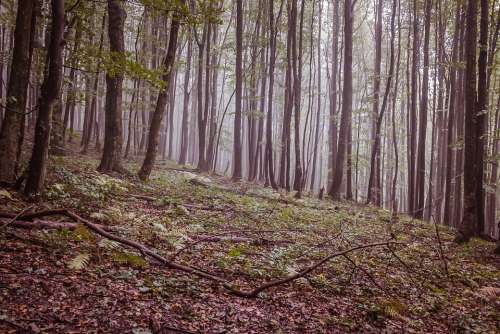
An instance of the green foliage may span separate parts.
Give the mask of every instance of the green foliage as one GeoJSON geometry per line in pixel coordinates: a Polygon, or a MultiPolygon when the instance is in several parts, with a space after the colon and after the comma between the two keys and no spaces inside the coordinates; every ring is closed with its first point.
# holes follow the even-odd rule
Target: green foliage
{"type": "Polygon", "coordinates": [[[63,167],[56,169],[55,174],[56,180],[46,188],[46,194],[49,199],[56,200],[67,200],[73,202],[80,202],[80,204],[95,202],[103,202],[107,201],[114,196],[122,195],[128,191],[128,185],[125,181],[106,175],[95,172],[91,172],[76,174],[63,167]]]}
{"type": "Polygon", "coordinates": [[[78,224],[74,230],[73,233],[74,240],[79,241],[91,241],[91,242],[95,241],[95,237],[84,225],[80,224],[78,224]]]}
{"type": "Polygon", "coordinates": [[[132,253],[121,251],[115,251],[114,253],[113,251],[112,259],[116,262],[122,265],[128,265],[134,267],[134,268],[143,269],[148,267],[148,264],[142,257],[132,253]]]}

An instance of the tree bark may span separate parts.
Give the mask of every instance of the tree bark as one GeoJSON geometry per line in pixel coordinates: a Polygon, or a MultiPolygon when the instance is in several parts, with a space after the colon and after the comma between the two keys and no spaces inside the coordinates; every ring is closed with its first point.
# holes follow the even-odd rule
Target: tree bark
{"type": "Polygon", "coordinates": [[[237,15],[236,24],[236,66],[235,70],[236,74],[235,109],[234,128],[233,159],[234,164],[233,169],[232,179],[237,181],[241,179],[242,175],[242,145],[241,141],[242,99],[242,88],[243,70],[242,66],[243,32],[243,15],[242,0],[236,0],[236,11],[237,15]]]}
{"type": "Polygon", "coordinates": [[[41,88],[41,95],[39,103],[39,108],[35,132],[34,144],[29,166],[27,181],[24,191],[26,195],[34,195],[41,192],[44,184],[46,173],[51,128],[52,114],[52,109],[57,100],[60,96],[60,92],[62,81],[63,41],[64,27],[65,23],[64,0],[51,0],[52,8],[52,24],[50,36],[50,43],[47,56],[47,73],[41,88]]]}
{"type": "Polygon", "coordinates": [[[162,78],[164,85],[160,91],[157,99],[156,106],[151,119],[148,137],[148,141],[146,155],[141,168],[138,174],[139,178],[144,181],[148,179],[153,168],[157,153],[159,136],[159,132],[163,117],[165,113],[166,106],[169,100],[173,96],[170,96],[170,87],[173,76],[174,69],[173,68],[177,46],[178,35],[180,24],[180,17],[177,11],[173,15],[171,23],[169,40],[166,54],[163,65],[163,69],[164,73],[162,78]]]}
{"type": "Polygon", "coordinates": [[[346,149],[349,130],[348,128],[351,127],[352,99],[352,73],[353,23],[353,15],[354,9],[351,0],[345,0],[344,11],[344,68],[344,73],[342,97],[342,111],[339,138],[338,152],[334,169],[332,181],[329,192],[329,195],[334,199],[339,199],[344,169],[346,149]]]}
{"type": "MultiPolygon", "coordinates": [[[[108,71],[106,74],[106,81],[105,124],[104,146],[100,164],[98,168],[99,172],[110,172],[114,171],[119,172],[123,172],[122,161],[122,88],[124,75],[120,68],[115,72],[108,71]]],[[[110,50],[119,61],[125,51],[124,42],[124,25],[126,14],[124,7],[124,1],[120,0],[108,0],[108,33],[110,46],[110,50]]]]}
{"type": "Polygon", "coordinates": [[[477,0],[468,0],[466,15],[467,23],[465,27],[465,58],[466,62],[465,73],[465,131],[464,138],[465,142],[464,151],[464,190],[463,217],[458,229],[456,240],[458,242],[468,241],[473,236],[478,235],[478,209],[476,199],[477,190],[476,187],[483,186],[478,184],[476,169],[478,168],[476,160],[478,158],[476,152],[477,146],[479,139],[476,134],[477,120],[477,94],[476,85],[477,81],[476,70],[477,26],[477,0]]]}
{"type": "Polygon", "coordinates": [[[0,183],[13,184],[16,180],[19,164],[19,160],[24,130],[24,125],[27,97],[27,90],[30,76],[32,49],[33,51],[33,24],[36,19],[36,6],[37,0],[19,0],[13,41],[14,40],[12,61],[10,73],[16,73],[16,77],[10,76],[7,89],[5,113],[0,134],[0,152],[2,152],[2,157],[0,160],[0,183]]]}
{"type": "Polygon", "coordinates": [[[419,130],[417,160],[415,190],[417,195],[415,201],[415,217],[421,219],[423,217],[425,202],[425,180],[426,170],[425,166],[426,160],[426,149],[425,151],[427,122],[428,102],[429,69],[429,51],[430,29],[431,14],[432,4],[432,0],[425,0],[424,47],[423,51],[424,55],[423,63],[424,69],[423,68],[422,88],[420,108],[419,119],[419,130]]]}

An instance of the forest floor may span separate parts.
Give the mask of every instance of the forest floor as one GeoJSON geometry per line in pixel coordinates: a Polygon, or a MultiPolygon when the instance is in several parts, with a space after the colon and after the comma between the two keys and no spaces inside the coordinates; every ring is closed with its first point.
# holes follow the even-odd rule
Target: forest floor
{"type": "MultiPolygon", "coordinates": [[[[147,260],[140,253],[94,233],[80,223],[73,229],[23,229],[11,226],[0,226],[0,333],[344,333],[349,332],[494,333],[499,329],[500,261],[493,253],[494,244],[476,239],[465,245],[453,244],[453,231],[401,215],[392,221],[389,211],[350,202],[336,202],[307,198],[300,200],[250,183],[232,183],[223,177],[201,175],[174,169],[165,162],[155,169],[150,182],[144,183],[134,178],[103,175],[95,171],[98,161],[90,156],[73,155],[51,159],[46,191],[41,202],[33,204],[14,191],[0,188],[0,211],[6,213],[34,212],[47,209],[66,208],[91,221],[112,228],[114,234],[142,243],[168,259],[223,278],[241,290],[248,290],[270,280],[289,276],[331,254],[365,244],[391,241],[390,245],[360,249],[334,257],[303,277],[265,290],[255,298],[237,297],[215,282],[147,260]]],[[[63,215],[44,218],[57,223],[71,221],[63,215]]],[[[137,170],[137,164],[130,163],[125,166],[130,170],[137,170]]]]}

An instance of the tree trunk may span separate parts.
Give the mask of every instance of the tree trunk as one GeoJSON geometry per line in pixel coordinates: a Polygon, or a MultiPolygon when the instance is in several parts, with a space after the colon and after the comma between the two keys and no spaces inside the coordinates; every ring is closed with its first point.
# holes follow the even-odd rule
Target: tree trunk
{"type": "Polygon", "coordinates": [[[419,22],[417,4],[417,0],[413,0],[413,30],[412,53],[411,78],[411,93],[410,115],[409,120],[410,130],[408,146],[409,146],[408,175],[408,210],[410,215],[415,216],[415,194],[416,196],[415,188],[416,172],[415,168],[416,152],[417,142],[416,144],[417,126],[417,121],[418,77],[419,47],[419,22]]]}
{"type": "MultiPolygon", "coordinates": [[[[105,120],[104,148],[100,164],[98,168],[99,172],[111,172],[113,171],[122,172],[123,168],[121,163],[122,159],[122,87],[124,75],[119,69],[116,73],[106,72],[106,83],[105,120]]],[[[124,22],[126,17],[126,13],[124,9],[124,2],[119,0],[108,0],[108,31],[110,47],[110,51],[114,53],[119,60],[125,51],[124,42],[124,22]]]]}
{"type": "Polygon", "coordinates": [[[299,42],[297,48],[297,34],[296,30],[297,20],[297,0],[293,0],[292,3],[292,60],[293,84],[294,119],[295,172],[293,189],[297,191],[295,198],[301,198],[303,182],[302,180],[303,174],[300,150],[300,122],[301,100],[302,61],[302,40],[303,30],[304,0],[302,0],[301,4],[299,36],[299,42]]]}
{"type": "Polygon", "coordinates": [[[170,87],[173,76],[174,69],[173,68],[177,46],[178,33],[180,25],[180,18],[177,12],[173,14],[171,25],[169,40],[166,54],[163,65],[163,69],[164,73],[162,78],[164,85],[159,93],[155,109],[151,119],[148,137],[148,141],[146,155],[138,175],[141,180],[147,180],[149,177],[153,168],[157,153],[160,126],[164,115],[166,106],[169,100],[172,96],[169,95],[171,91],[170,87]]]}
{"type": "Polygon", "coordinates": [[[243,37],[243,15],[242,0],[236,0],[236,11],[237,15],[236,24],[236,66],[235,70],[236,74],[235,110],[234,127],[233,159],[234,162],[232,178],[234,180],[240,180],[242,176],[242,154],[241,131],[242,107],[242,81],[243,77],[242,58],[242,51],[243,47],[242,43],[243,37]]]}
{"type": "Polygon", "coordinates": [[[425,180],[426,170],[425,166],[426,152],[425,148],[427,123],[428,99],[429,69],[429,47],[432,0],[425,0],[425,14],[424,18],[425,22],[424,35],[424,47],[423,51],[424,55],[423,64],[424,67],[423,72],[421,100],[419,118],[419,131],[416,174],[415,189],[417,195],[415,199],[415,217],[421,219],[423,215],[425,203],[425,180]]]}
{"type": "MultiPolygon", "coordinates": [[[[274,0],[269,0],[269,21],[270,43],[269,66],[269,79],[268,102],[266,125],[266,147],[265,149],[266,153],[265,164],[268,171],[268,178],[272,188],[277,189],[278,188],[275,180],[274,167],[273,146],[272,141],[273,143],[273,109],[274,77],[274,73],[276,57],[276,44],[277,30],[275,25],[274,6],[274,0]]],[[[283,0],[281,2],[281,7],[282,9],[284,0],[283,0]]],[[[281,8],[280,13],[281,15],[281,8]]]]}
{"type": "Polygon", "coordinates": [[[31,60],[33,45],[33,25],[36,20],[36,6],[37,0],[19,0],[14,33],[14,38],[13,53],[10,73],[16,73],[15,79],[12,75],[7,86],[5,114],[0,133],[0,152],[2,152],[2,157],[0,160],[0,183],[14,184],[17,176],[20,152],[23,138],[27,96],[27,90],[30,76],[31,60]]]}
{"type": "Polygon", "coordinates": [[[380,175],[380,127],[383,115],[381,111],[379,116],[379,108],[381,75],[382,41],[383,0],[378,0],[376,12],[375,35],[375,50],[373,94],[372,125],[371,137],[372,143],[372,148],[369,179],[367,195],[367,202],[380,206],[381,202],[381,190],[380,175]]]}
{"type": "Polygon", "coordinates": [[[479,46],[478,71],[477,102],[475,128],[476,147],[475,152],[476,156],[475,160],[475,171],[476,189],[475,193],[477,222],[477,234],[482,235],[485,230],[485,199],[483,187],[484,173],[485,137],[485,132],[488,110],[488,101],[489,93],[487,84],[488,44],[488,0],[481,0],[479,46]]]}
{"type": "Polygon", "coordinates": [[[346,149],[349,131],[348,127],[351,127],[352,99],[352,68],[353,26],[353,15],[354,9],[351,4],[351,0],[345,0],[344,11],[344,68],[344,73],[342,97],[342,111],[339,138],[338,152],[334,169],[332,181],[329,192],[329,195],[334,199],[339,199],[344,169],[346,149]]]}
{"type": "Polygon", "coordinates": [[[64,27],[65,23],[64,0],[51,0],[52,22],[50,37],[50,43],[47,56],[47,68],[48,70],[41,88],[41,95],[39,103],[39,109],[35,132],[34,144],[31,158],[29,164],[29,170],[26,185],[24,191],[26,195],[34,195],[41,192],[44,184],[46,172],[49,146],[52,116],[52,109],[57,100],[60,96],[60,90],[62,82],[63,42],[64,27]]]}
{"type": "Polygon", "coordinates": [[[335,165],[337,150],[337,119],[336,121],[337,113],[337,80],[339,64],[338,55],[338,38],[340,31],[339,18],[339,0],[334,0],[333,5],[332,44],[332,72],[330,84],[331,89],[330,96],[330,106],[329,129],[328,144],[329,148],[328,169],[328,182],[330,182],[333,176],[333,166],[335,165]]]}
{"type": "Polygon", "coordinates": [[[464,139],[465,143],[464,150],[464,190],[463,217],[458,229],[456,240],[458,242],[468,241],[473,236],[478,235],[478,209],[476,200],[477,186],[483,186],[478,184],[476,169],[478,167],[476,150],[479,139],[476,134],[477,118],[477,96],[476,85],[477,81],[476,72],[477,24],[477,0],[468,0],[466,16],[467,22],[465,29],[465,58],[466,62],[465,73],[465,130],[464,139]]]}
{"type": "Polygon", "coordinates": [[[185,165],[187,160],[188,143],[189,133],[188,123],[189,119],[189,97],[190,99],[189,85],[191,69],[192,49],[192,38],[188,33],[188,46],[186,64],[186,68],[184,73],[183,98],[183,108],[181,126],[181,141],[179,163],[181,165],[185,165]]]}

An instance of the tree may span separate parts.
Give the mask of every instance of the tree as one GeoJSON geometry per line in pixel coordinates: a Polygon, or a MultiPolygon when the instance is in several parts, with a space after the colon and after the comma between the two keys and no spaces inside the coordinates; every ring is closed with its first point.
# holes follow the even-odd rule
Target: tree
{"type": "MultiPolygon", "coordinates": [[[[376,184],[376,175],[381,172],[377,169],[380,163],[376,161],[379,160],[380,140],[381,127],[384,114],[387,107],[392,80],[394,73],[394,50],[395,28],[395,22],[396,6],[394,3],[392,8],[391,23],[390,55],[389,69],[382,105],[380,111],[377,115],[375,127],[374,131],[375,131],[374,141],[371,154],[371,166],[368,187],[368,202],[378,205],[380,205],[380,195],[381,197],[380,179],[378,187],[376,184]]],[[[382,6],[380,3],[378,11],[382,12],[382,6]]],[[[395,152],[396,158],[397,156],[397,152],[395,152]]],[[[381,16],[378,17],[381,21],[381,16]]],[[[378,102],[377,107],[378,109],[378,102]]]]}
{"type": "Polygon", "coordinates": [[[330,85],[330,105],[328,138],[329,148],[328,171],[328,181],[331,181],[333,174],[333,166],[335,165],[337,150],[337,139],[338,133],[336,117],[337,115],[337,101],[338,97],[337,86],[337,81],[339,65],[338,54],[338,37],[340,32],[339,15],[339,0],[333,0],[333,10],[332,41],[332,71],[330,85]]]}
{"type": "Polygon", "coordinates": [[[60,96],[60,92],[62,80],[63,44],[63,38],[65,22],[64,17],[64,0],[51,0],[52,23],[50,37],[50,42],[47,55],[46,74],[41,89],[41,96],[39,102],[39,107],[37,121],[35,131],[34,145],[29,165],[27,181],[24,191],[26,195],[34,195],[38,193],[42,190],[44,184],[46,173],[49,145],[52,122],[52,109],[57,100],[60,96]]]}
{"type": "Polygon", "coordinates": [[[340,192],[344,168],[347,141],[351,125],[352,103],[352,68],[353,28],[353,13],[354,9],[351,0],[345,0],[344,11],[344,73],[342,97],[342,112],[340,125],[338,151],[334,167],[332,182],[330,187],[329,194],[332,198],[336,199],[340,198],[340,192]]]}
{"type": "MultiPolygon", "coordinates": [[[[98,170],[102,172],[123,172],[122,160],[122,89],[124,74],[120,68],[116,70],[108,70],[106,73],[106,85],[105,116],[105,123],[104,146],[101,161],[98,170]]],[[[124,39],[124,25],[126,14],[124,7],[124,1],[118,0],[108,0],[108,32],[111,56],[112,60],[118,63],[122,58],[125,52],[124,39]]]]}
{"type": "MultiPolygon", "coordinates": [[[[268,104],[266,122],[266,136],[265,159],[265,165],[268,171],[268,180],[273,189],[277,189],[278,187],[275,180],[273,161],[273,138],[272,134],[273,120],[273,108],[274,86],[274,74],[276,58],[276,47],[277,29],[275,25],[274,6],[274,0],[269,0],[269,32],[270,36],[269,41],[270,45],[269,62],[269,79],[268,104]]],[[[282,0],[277,20],[278,22],[283,6],[284,0],[282,0]]]]}
{"type": "Polygon", "coordinates": [[[482,187],[482,184],[478,184],[477,173],[478,163],[477,149],[480,138],[477,137],[476,129],[478,120],[476,115],[477,111],[477,86],[476,59],[477,37],[477,1],[473,0],[468,0],[467,5],[466,14],[467,24],[465,28],[465,55],[466,59],[465,76],[465,140],[464,153],[465,157],[464,164],[464,189],[463,218],[459,226],[456,238],[457,243],[467,241],[473,236],[478,235],[478,220],[479,214],[476,199],[477,191],[477,187],[482,187]]]}
{"type": "Polygon", "coordinates": [[[381,202],[380,162],[380,154],[379,150],[380,142],[380,129],[383,113],[381,110],[379,115],[380,86],[381,78],[382,36],[382,23],[383,2],[382,0],[378,0],[376,10],[375,35],[375,58],[374,63],[373,104],[372,116],[373,120],[372,125],[372,150],[370,168],[370,172],[367,195],[367,202],[380,206],[381,202]]]}
{"type": "Polygon", "coordinates": [[[299,44],[297,48],[297,34],[296,30],[297,20],[297,1],[293,0],[292,3],[291,31],[292,35],[292,63],[293,85],[293,98],[294,120],[294,137],[295,159],[295,167],[294,184],[293,189],[297,191],[295,196],[299,198],[301,197],[303,182],[303,174],[300,150],[300,120],[301,98],[302,63],[302,41],[303,27],[304,5],[304,0],[302,2],[300,19],[299,40],[299,44]]]}
{"type": "Polygon", "coordinates": [[[237,15],[236,24],[236,65],[235,69],[236,77],[235,110],[234,127],[233,158],[234,164],[232,177],[234,181],[242,178],[242,145],[241,141],[242,101],[242,86],[243,70],[242,66],[243,32],[243,15],[242,0],[236,0],[236,11],[237,15]]]}
{"type": "Polygon", "coordinates": [[[187,158],[188,143],[189,133],[188,123],[189,115],[189,100],[190,96],[189,85],[191,69],[192,57],[192,38],[188,33],[188,46],[186,58],[186,66],[184,74],[183,97],[183,107],[181,129],[181,142],[180,151],[179,164],[183,165],[186,164],[187,158]]]}
{"type": "Polygon", "coordinates": [[[409,145],[408,166],[408,210],[410,215],[415,216],[415,176],[416,172],[415,168],[416,150],[417,145],[416,141],[417,137],[417,100],[418,94],[417,90],[418,80],[419,43],[419,27],[418,8],[417,0],[413,0],[413,32],[412,49],[411,72],[410,112],[409,119],[409,140],[408,147],[409,145]]]}
{"type": "Polygon", "coordinates": [[[174,69],[173,68],[177,46],[177,42],[180,23],[180,15],[177,10],[173,15],[170,28],[170,33],[166,56],[165,57],[163,65],[163,71],[164,73],[162,78],[164,85],[160,91],[157,99],[156,106],[151,119],[148,140],[146,155],[138,175],[141,180],[145,180],[148,179],[153,167],[156,158],[160,128],[167,104],[172,96],[169,95],[171,91],[170,87],[173,76],[174,69]]]}
{"type": "Polygon", "coordinates": [[[0,159],[0,183],[13,184],[16,179],[19,166],[19,159],[21,151],[26,111],[26,100],[30,74],[34,35],[34,28],[36,20],[36,14],[37,0],[19,0],[15,26],[13,52],[11,68],[11,73],[16,73],[16,77],[12,76],[8,83],[6,98],[5,114],[0,133],[0,151],[2,155],[2,159],[0,159]]]}
{"type": "Polygon", "coordinates": [[[426,150],[425,148],[426,138],[428,101],[429,71],[429,47],[432,0],[425,0],[424,33],[424,47],[423,51],[424,55],[423,64],[424,68],[423,70],[422,87],[419,120],[419,129],[418,146],[417,159],[416,176],[415,189],[417,196],[415,200],[415,217],[420,219],[423,218],[425,193],[425,178],[426,170],[425,166],[426,150]]]}
{"type": "Polygon", "coordinates": [[[479,45],[478,68],[477,106],[475,115],[476,119],[475,128],[476,147],[475,170],[476,186],[475,193],[477,221],[477,232],[480,236],[485,230],[485,199],[483,187],[484,181],[485,128],[487,120],[486,116],[488,112],[488,97],[489,92],[488,81],[488,16],[488,0],[480,0],[480,24],[479,45]]]}

